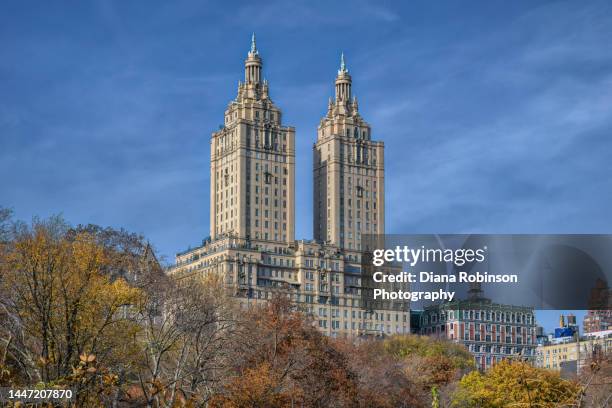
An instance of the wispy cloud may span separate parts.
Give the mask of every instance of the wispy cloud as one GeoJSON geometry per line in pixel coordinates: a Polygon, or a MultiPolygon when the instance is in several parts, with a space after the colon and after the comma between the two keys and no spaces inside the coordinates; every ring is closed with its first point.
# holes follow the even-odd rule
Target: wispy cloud
{"type": "Polygon", "coordinates": [[[118,225],[146,234],[167,256],[197,242],[208,233],[208,195],[209,135],[221,122],[226,103],[234,97],[251,31],[257,31],[273,100],[283,109],[285,122],[297,128],[298,237],[311,237],[311,151],[320,117],[324,115],[341,49],[346,53],[363,117],[372,125],[374,137],[385,141],[387,173],[387,229],[393,232],[497,232],[608,231],[612,226],[607,207],[612,198],[610,154],[612,148],[612,27],[609,22],[612,11],[609,2],[520,4],[431,6],[426,3],[335,2],[274,2],[231,5],[190,1],[145,6],[107,1],[74,7],[42,6],[34,11],[20,5],[0,14],[0,172],[8,175],[0,192],[0,204],[13,206],[20,218],[62,212],[71,221],[118,225]]]}

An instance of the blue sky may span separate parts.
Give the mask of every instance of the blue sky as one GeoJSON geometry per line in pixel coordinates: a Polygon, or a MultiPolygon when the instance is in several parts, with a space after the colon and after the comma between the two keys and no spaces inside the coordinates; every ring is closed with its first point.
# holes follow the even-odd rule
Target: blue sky
{"type": "Polygon", "coordinates": [[[6,1],[0,5],[0,173],[2,177],[0,204],[13,208],[18,219],[62,213],[69,222],[120,226],[144,234],[167,258],[208,236],[208,195],[209,135],[221,124],[224,109],[236,92],[251,34],[255,30],[273,100],[283,109],[285,122],[297,128],[297,238],[311,238],[311,150],[319,120],[325,112],[341,50],[345,53],[363,117],[373,126],[373,137],[386,142],[387,231],[395,233],[520,233],[611,232],[612,185],[612,2],[504,2],[378,2],[275,1],[263,2],[30,2],[6,1]]]}

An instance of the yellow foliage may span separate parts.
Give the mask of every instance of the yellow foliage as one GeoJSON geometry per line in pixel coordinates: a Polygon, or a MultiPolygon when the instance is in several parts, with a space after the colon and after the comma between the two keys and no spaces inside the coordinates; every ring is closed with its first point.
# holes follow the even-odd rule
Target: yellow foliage
{"type": "Polygon", "coordinates": [[[580,393],[580,386],[575,382],[564,380],[556,373],[547,370],[536,368],[524,362],[505,360],[497,364],[484,374],[477,371],[473,371],[463,377],[456,392],[453,407],[479,407],[498,408],[521,407],[535,407],[550,408],[573,404],[580,393]]]}
{"type": "Polygon", "coordinates": [[[41,380],[47,382],[68,375],[79,360],[91,363],[95,359],[94,354],[104,355],[106,362],[128,360],[133,353],[124,346],[126,342],[122,339],[138,330],[137,325],[125,316],[129,313],[130,305],[136,304],[142,295],[140,290],[130,286],[122,279],[112,279],[108,272],[113,254],[102,246],[90,234],[80,233],[70,240],[43,224],[36,225],[30,233],[21,235],[14,243],[13,249],[5,255],[3,277],[0,283],[2,291],[12,295],[14,309],[19,316],[27,333],[29,351],[38,362],[41,380]]]}

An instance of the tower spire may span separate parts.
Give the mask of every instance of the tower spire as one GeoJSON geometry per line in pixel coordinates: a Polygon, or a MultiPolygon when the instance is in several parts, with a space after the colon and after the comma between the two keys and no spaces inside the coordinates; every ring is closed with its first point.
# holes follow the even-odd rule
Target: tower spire
{"type": "Polygon", "coordinates": [[[258,52],[256,46],[256,37],[254,31],[252,34],[251,43],[251,47],[250,54],[256,55],[258,52]]]}
{"type": "Polygon", "coordinates": [[[338,72],[338,74],[341,74],[348,73],[348,71],[346,68],[346,66],[344,58],[344,54],[342,51],[341,56],[341,61],[340,68],[338,72]]]}

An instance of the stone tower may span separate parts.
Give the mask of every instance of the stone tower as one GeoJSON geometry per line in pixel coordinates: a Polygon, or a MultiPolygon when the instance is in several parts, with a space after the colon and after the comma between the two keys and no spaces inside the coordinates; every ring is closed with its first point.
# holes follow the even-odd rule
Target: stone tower
{"type": "Polygon", "coordinates": [[[322,118],[318,127],[318,134],[313,153],[314,186],[314,239],[347,249],[361,250],[362,234],[384,234],[384,143],[372,140],[370,126],[359,114],[357,99],[352,94],[352,80],[342,54],[340,67],[335,82],[335,99],[330,98],[326,116],[322,118]]]}
{"type": "Polygon", "coordinates": [[[223,126],[211,136],[210,217],[211,239],[225,236],[285,243],[293,242],[295,238],[294,189],[295,167],[295,128],[282,125],[282,112],[271,100],[267,81],[262,76],[263,61],[259,54],[253,33],[250,50],[245,61],[245,74],[244,83],[239,81],[236,99],[230,102],[225,112],[223,126]]]}
{"type": "Polygon", "coordinates": [[[270,99],[267,84],[262,75],[262,61],[253,36],[251,48],[245,62],[245,79],[238,86],[238,95],[227,107],[223,126],[211,136],[211,237],[204,239],[200,245],[176,254],[176,265],[167,272],[178,281],[187,282],[213,276],[220,277],[242,308],[247,309],[269,301],[280,293],[296,304],[308,314],[320,331],[334,337],[376,336],[410,332],[410,311],[405,305],[394,302],[366,302],[361,294],[368,289],[363,283],[361,240],[362,234],[384,232],[384,198],[383,143],[371,141],[369,125],[359,115],[356,100],[351,97],[351,79],[343,60],[336,81],[336,99],[330,102],[327,115],[321,121],[314,150],[315,202],[315,239],[294,239],[295,216],[294,212],[295,128],[282,125],[282,113],[270,99]]]}

